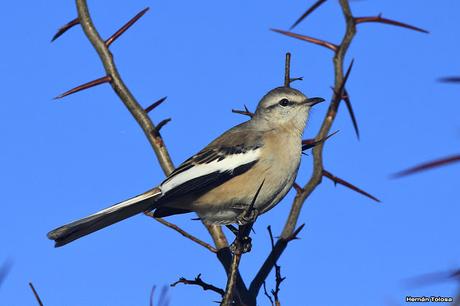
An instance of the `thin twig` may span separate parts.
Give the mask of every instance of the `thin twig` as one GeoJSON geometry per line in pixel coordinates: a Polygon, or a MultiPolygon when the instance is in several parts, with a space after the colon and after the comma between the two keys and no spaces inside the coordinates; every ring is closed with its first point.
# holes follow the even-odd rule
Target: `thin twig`
{"type": "Polygon", "coordinates": [[[145,216],[146,215],[152,218],[153,218],[160,223],[174,230],[183,236],[200,245],[206,248],[210,251],[214,253],[217,253],[217,249],[212,246],[211,245],[192,235],[187,232],[176,225],[167,221],[162,218],[155,218],[153,212],[145,212],[145,216]]]}
{"type": "Polygon", "coordinates": [[[29,282],[29,286],[31,289],[37,302],[40,305],[38,306],[42,306],[44,305],[38,293],[31,282],[29,282]]]}
{"type": "Polygon", "coordinates": [[[177,281],[171,284],[172,285],[169,286],[174,287],[178,284],[192,285],[196,285],[200,287],[205,291],[209,290],[217,293],[222,296],[224,296],[225,292],[224,290],[213,285],[205,282],[201,279],[201,274],[198,274],[198,276],[196,276],[194,280],[189,280],[182,277],[177,281]]]}
{"type": "Polygon", "coordinates": [[[286,87],[290,87],[291,80],[290,75],[290,69],[291,55],[288,51],[285,56],[285,67],[284,82],[284,86],[286,87]]]}
{"type": "Polygon", "coordinates": [[[244,111],[242,110],[238,110],[232,109],[232,112],[235,113],[248,116],[252,118],[255,115],[252,111],[251,113],[245,104],[244,106],[245,110],[244,111]]]}

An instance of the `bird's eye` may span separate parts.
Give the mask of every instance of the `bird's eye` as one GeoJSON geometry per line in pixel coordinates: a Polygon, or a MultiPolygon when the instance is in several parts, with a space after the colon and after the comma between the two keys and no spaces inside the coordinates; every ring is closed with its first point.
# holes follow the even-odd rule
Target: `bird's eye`
{"type": "Polygon", "coordinates": [[[287,99],[285,98],[279,101],[279,105],[283,106],[284,107],[288,106],[290,103],[291,102],[287,99]]]}

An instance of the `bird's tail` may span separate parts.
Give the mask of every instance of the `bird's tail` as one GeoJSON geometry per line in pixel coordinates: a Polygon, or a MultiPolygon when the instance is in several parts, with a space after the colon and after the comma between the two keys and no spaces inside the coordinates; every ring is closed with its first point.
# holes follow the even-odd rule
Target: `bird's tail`
{"type": "Polygon", "coordinates": [[[158,188],[154,188],[149,191],[109,207],[96,213],[82,219],[67,224],[55,229],[48,233],[47,237],[50,239],[55,241],[55,247],[59,247],[101,229],[130,217],[142,212],[155,208],[155,199],[161,194],[161,190],[158,188]]]}

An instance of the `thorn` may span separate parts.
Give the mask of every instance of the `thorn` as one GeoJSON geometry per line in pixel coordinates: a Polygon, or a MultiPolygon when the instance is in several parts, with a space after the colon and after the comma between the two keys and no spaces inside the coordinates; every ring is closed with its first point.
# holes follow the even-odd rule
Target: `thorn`
{"type": "Polygon", "coordinates": [[[340,100],[342,100],[344,95],[344,91],[345,85],[348,79],[352,68],[354,63],[354,59],[352,59],[352,60],[339,87],[339,89],[337,92],[334,87],[334,89],[333,89],[336,96],[340,97],[340,100]]]}
{"type": "Polygon", "coordinates": [[[112,78],[109,76],[105,76],[100,78],[99,78],[81,85],[76,87],[61,94],[55,97],[54,99],[60,99],[71,94],[90,88],[104,83],[108,83],[112,81],[112,78]]]}
{"type": "Polygon", "coordinates": [[[156,127],[156,131],[159,135],[160,130],[168,123],[173,119],[170,118],[166,118],[168,119],[165,119],[159,122],[156,127]]]}
{"type": "Polygon", "coordinates": [[[303,188],[295,182],[293,184],[293,188],[295,189],[297,193],[299,193],[303,192],[303,188]]]}
{"type": "Polygon", "coordinates": [[[312,148],[324,142],[339,132],[339,129],[331,134],[325,137],[324,137],[317,141],[314,139],[310,139],[302,140],[302,151],[304,151],[312,148]]]}
{"type": "Polygon", "coordinates": [[[328,0],[319,0],[316,2],[297,20],[296,21],[290,28],[291,31],[294,27],[295,27],[301,22],[310,14],[324,3],[328,0]]]}
{"type": "Polygon", "coordinates": [[[345,103],[352,121],[353,126],[358,140],[360,140],[360,134],[356,118],[354,113],[349,95],[346,89],[344,87],[344,94],[342,97],[345,103]]]}
{"type": "Polygon", "coordinates": [[[296,78],[291,78],[289,82],[291,83],[295,81],[303,81],[303,77],[298,77],[296,78]]]}
{"type": "MultiPolygon", "coordinates": [[[[264,178],[261,183],[256,192],[248,209],[247,210],[245,215],[249,218],[251,213],[254,209],[254,206],[256,201],[263,186],[265,181],[265,178],[264,178]]],[[[249,229],[252,229],[252,225],[251,228],[249,229]]]]}
{"type": "Polygon", "coordinates": [[[453,76],[451,77],[445,77],[438,79],[439,82],[450,83],[460,83],[460,76],[453,76]]]}
{"type": "Polygon", "coordinates": [[[109,38],[105,41],[105,44],[107,48],[119,37],[127,30],[137,21],[149,10],[149,7],[147,7],[141,11],[137,14],[124,25],[109,38]]]}
{"type": "Polygon", "coordinates": [[[305,224],[304,222],[303,224],[296,229],[287,239],[287,241],[290,241],[300,239],[297,237],[300,232],[304,228],[305,224]]]}
{"type": "Polygon", "coordinates": [[[355,191],[375,201],[380,203],[381,201],[375,197],[359,188],[344,180],[338,177],[323,169],[323,175],[331,180],[336,184],[339,184],[349,188],[350,189],[355,191]]]}
{"type": "Polygon", "coordinates": [[[432,161],[421,164],[405,170],[399,172],[392,175],[393,178],[398,178],[416,173],[447,165],[460,161],[460,155],[452,155],[454,156],[450,156],[432,161]]]}
{"type": "Polygon", "coordinates": [[[60,28],[58,30],[54,36],[52,38],[51,42],[55,41],[58,38],[66,32],[71,28],[78,24],[79,24],[79,18],[76,18],[66,24],[60,28]]]}
{"type": "Polygon", "coordinates": [[[272,31],[285,35],[302,40],[325,47],[335,52],[338,50],[338,46],[332,43],[322,40],[311,37],[310,36],[302,35],[286,31],[277,29],[269,29],[272,31]]]}
{"type": "Polygon", "coordinates": [[[429,33],[428,31],[408,24],[393,20],[385,18],[384,19],[380,13],[378,16],[360,17],[355,17],[354,20],[356,24],[369,22],[373,22],[387,24],[405,28],[416,31],[428,34],[429,33]]]}
{"type": "Polygon", "coordinates": [[[152,104],[146,108],[145,107],[145,112],[148,113],[157,107],[164,102],[167,98],[166,96],[164,97],[163,97],[152,104]]]}
{"type": "Polygon", "coordinates": [[[234,113],[248,116],[252,118],[255,114],[249,111],[247,107],[246,106],[245,104],[244,106],[245,110],[244,111],[240,110],[238,110],[232,109],[232,113],[234,113]]]}

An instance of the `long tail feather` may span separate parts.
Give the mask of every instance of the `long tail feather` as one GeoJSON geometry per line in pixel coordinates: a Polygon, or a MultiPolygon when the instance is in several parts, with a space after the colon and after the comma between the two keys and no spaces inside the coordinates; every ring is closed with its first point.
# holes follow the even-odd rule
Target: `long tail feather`
{"type": "Polygon", "coordinates": [[[130,217],[147,210],[155,209],[155,199],[161,194],[161,190],[158,188],[153,188],[147,192],[114,205],[82,219],[67,224],[55,229],[48,233],[47,237],[50,239],[55,241],[55,247],[59,247],[101,229],[130,217]]]}

